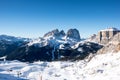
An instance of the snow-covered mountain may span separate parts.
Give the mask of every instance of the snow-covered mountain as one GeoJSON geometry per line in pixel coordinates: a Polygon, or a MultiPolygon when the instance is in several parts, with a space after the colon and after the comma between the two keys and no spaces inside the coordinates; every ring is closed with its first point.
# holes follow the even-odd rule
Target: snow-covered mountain
{"type": "Polygon", "coordinates": [[[7,79],[14,80],[18,79],[25,80],[119,80],[120,78],[120,69],[119,71],[120,65],[120,32],[118,29],[114,28],[110,28],[108,29],[102,30],[97,33],[99,34],[94,34],[93,36],[88,39],[84,40],[81,40],[79,35],[76,29],[70,29],[66,34],[63,30],[61,31],[60,31],[56,29],[45,34],[44,37],[39,38],[31,40],[27,40],[27,42],[23,40],[21,41],[24,43],[20,43],[22,45],[17,46],[17,48],[15,42],[19,43],[20,40],[9,40],[5,38],[0,44],[0,45],[3,44],[7,43],[3,41],[8,42],[8,44],[2,48],[0,48],[0,52],[2,50],[6,51],[10,48],[15,44],[14,48],[13,46],[11,53],[10,50],[8,55],[0,58],[0,59],[4,59],[4,61],[0,61],[0,80],[9,80],[7,79]],[[28,63],[18,62],[20,61],[31,62],[35,62],[33,63],[28,63]],[[6,61],[5,58],[7,58],[7,60],[20,60],[18,61],[6,61]],[[8,46],[8,45],[10,43],[7,41],[11,41],[13,42],[12,46],[11,43],[9,47],[8,46]],[[9,48],[5,49],[5,50],[3,49],[7,47],[9,48]],[[51,62],[45,62],[47,61],[53,61],[51,62]]]}
{"type": "Polygon", "coordinates": [[[15,42],[22,41],[29,41],[31,39],[27,38],[24,38],[11,36],[5,35],[0,35],[0,41],[4,40],[7,41],[15,42]]]}
{"type": "Polygon", "coordinates": [[[10,53],[19,47],[29,42],[31,40],[27,38],[24,38],[16,37],[5,35],[0,35],[0,57],[3,56],[10,54],[12,54],[10,53]]]}
{"type": "Polygon", "coordinates": [[[34,39],[31,40],[23,38],[19,38],[7,36],[4,37],[4,35],[0,37],[2,42],[2,44],[7,42],[3,42],[2,39],[5,41],[11,41],[7,43],[13,42],[14,43],[7,48],[7,46],[0,48],[0,52],[2,52],[2,56],[5,56],[7,54],[7,57],[8,60],[14,60],[27,61],[31,62],[40,60],[43,61],[49,61],[64,60],[68,60],[72,61],[76,60],[80,60],[85,58],[91,54],[104,53],[108,52],[110,48],[112,51],[113,47],[113,44],[111,47],[111,43],[115,43],[117,41],[118,43],[115,45],[114,50],[115,51],[116,47],[119,51],[119,38],[116,38],[120,35],[118,33],[120,32],[118,29],[114,28],[110,28],[108,29],[102,30],[98,32],[99,33],[86,40],[82,40],[80,37],[80,35],[79,30],[75,29],[69,29],[66,34],[63,30],[60,31],[57,29],[51,31],[47,33],[42,37],[41,37],[34,39]],[[8,51],[4,53],[4,51],[8,51]],[[6,48],[8,49],[3,49],[6,48]],[[19,43],[19,47],[18,45],[19,43]],[[11,48],[13,49],[10,49],[11,48]]]}
{"type": "Polygon", "coordinates": [[[108,29],[100,30],[97,34],[93,34],[88,40],[90,41],[99,43],[104,45],[105,44],[106,45],[114,36],[120,32],[120,30],[116,28],[106,28],[108,29]]]}
{"type": "Polygon", "coordinates": [[[96,43],[90,42],[86,42],[81,40],[80,37],[79,31],[76,29],[69,29],[67,33],[66,33],[62,30],[63,31],[59,31],[58,29],[54,29],[56,30],[53,30],[45,34],[44,37],[40,37],[42,38],[35,39],[31,41],[25,45],[20,47],[15,50],[10,54],[7,57],[7,59],[11,60],[15,60],[16,59],[22,61],[29,61],[29,62],[41,60],[42,61],[47,61],[64,60],[72,60],[72,61],[76,60],[83,59],[91,53],[93,54],[97,52],[101,47],[102,49],[102,46],[96,43]]]}
{"type": "Polygon", "coordinates": [[[53,30],[45,34],[44,37],[38,38],[39,39],[34,39],[34,40],[28,43],[28,47],[29,46],[35,45],[41,47],[48,45],[50,45],[52,47],[53,46],[57,46],[55,47],[60,48],[59,45],[64,44],[70,44],[68,45],[72,46],[78,42],[80,41],[80,35],[78,30],[76,29],[69,29],[66,35],[65,33],[62,29],[62,31],[57,30],[59,29],[54,29],[56,30],[53,30]]]}
{"type": "Polygon", "coordinates": [[[94,34],[93,36],[88,39],[88,41],[101,44],[102,46],[103,44],[103,48],[102,48],[96,53],[101,53],[99,54],[103,53],[101,54],[106,53],[110,52],[108,53],[112,52],[110,53],[114,52],[112,53],[120,51],[120,30],[116,28],[109,28],[107,29],[101,30],[97,33],[99,34],[94,34]]]}
{"type": "Polygon", "coordinates": [[[109,53],[107,52],[111,53],[109,52],[113,53],[118,52],[120,51],[120,33],[118,33],[112,37],[107,43],[108,44],[105,44],[103,48],[98,51],[98,53],[109,53]]]}

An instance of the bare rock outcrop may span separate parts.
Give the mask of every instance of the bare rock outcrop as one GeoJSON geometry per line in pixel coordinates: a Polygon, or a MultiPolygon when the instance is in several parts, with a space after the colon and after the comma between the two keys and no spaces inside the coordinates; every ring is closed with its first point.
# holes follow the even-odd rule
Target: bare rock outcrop
{"type": "Polygon", "coordinates": [[[120,32],[118,33],[110,39],[108,43],[105,45],[103,45],[105,46],[96,53],[99,53],[101,54],[106,53],[113,53],[111,52],[115,53],[113,52],[119,52],[120,50],[120,32]]]}
{"type": "Polygon", "coordinates": [[[80,35],[78,30],[76,29],[69,29],[66,35],[66,38],[70,38],[75,39],[78,41],[80,41],[80,35]]]}
{"type": "Polygon", "coordinates": [[[98,42],[104,44],[105,44],[109,42],[112,37],[113,39],[113,36],[120,32],[120,30],[119,30],[116,28],[107,28],[109,29],[101,30],[98,34],[98,42]]]}
{"type": "Polygon", "coordinates": [[[56,36],[54,37],[65,36],[65,32],[63,30],[61,31],[57,30],[59,29],[55,29],[45,34],[43,37],[56,36]]]}
{"type": "MultiPolygon", "coordinates": [[[[120,30],[119,30],[116,28],[110,28],[103,30],[99,31],[97,35],[93,34],[95,35],[91,36],[89,40],[93,42],[95,42],[105,45],[109,42],[110,42],[113,37],[120,32],[120,30]]],[[[117,40],[117,39],[116,38],[116,40],[117,40]]]]}

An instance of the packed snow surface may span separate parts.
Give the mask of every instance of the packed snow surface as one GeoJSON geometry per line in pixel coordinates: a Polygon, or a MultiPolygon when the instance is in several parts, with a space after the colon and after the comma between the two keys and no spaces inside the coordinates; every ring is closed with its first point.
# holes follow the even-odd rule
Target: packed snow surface
{"type": "Polygon", "coordinates": [[[42,62],[40,61],[32,63],[25,63],[17,61],[5,61],[7,62],[1,61],[0,64],[0,80],[120,80],[120,52],[116,53],[112,53],[102,54],[97,55],[90,60],[84,60],[73,62],[66,61],[66,62],[61,61],[53,62],[42,62]]]}

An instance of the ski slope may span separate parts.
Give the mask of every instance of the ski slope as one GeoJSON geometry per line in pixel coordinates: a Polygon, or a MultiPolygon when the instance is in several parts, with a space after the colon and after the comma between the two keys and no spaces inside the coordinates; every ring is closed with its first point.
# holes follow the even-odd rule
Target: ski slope
{"type": "Polygon", "coordinates": [[[9,61],[3,62],[5,61],[0,61],[0,80],[119,80],[120,78],[120,52],[116,53],[110,53],[96,55],[95,57],[93,57],[88,63],[88,59],[74,62],[65,61],[67,62],[58,61],[54,62],[42,62],[40,61],[32,63],[25,63],[17,61],[9,61]]]}

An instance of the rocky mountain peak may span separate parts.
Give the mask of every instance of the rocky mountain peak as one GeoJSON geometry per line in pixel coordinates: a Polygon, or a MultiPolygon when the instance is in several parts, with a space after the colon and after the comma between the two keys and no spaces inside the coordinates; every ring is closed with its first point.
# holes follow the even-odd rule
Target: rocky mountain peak
{"type": "Polygon", "coordinates": [[[65,36],[66,35],[64,31],[63,30],[59,31],[58,29],[55,29],[45,34],[43,37],[55,36],[56,37],[65,36]]]}
{"type": "Polygon", "coordinates": [[[66,38],[72,38],[78,40],[76,41],[80,41],[80,35],[78,30],[76,29],[69,29],[66,35],[66,38]]]}
{"type": "Polygon", "coordinates": [[[120,32],[120,30],[119,30],[116,28],[107,28],[109,29],[101,30],[98,34],[98,39],[100,43],[107,44],[105,43],[109,42],[110,39],[114,37],[114,35],[115,35],[120,32]]]}
{"type": "Polygon", "coordinates": [[[120,32],[118,33],[110,39],[108,43],[104,45],[105,46],[96,53],[102,54],[105,53],[118,52],[120,51],[120,32]]]}
{"type": "Polygon", "coordinates": [[[44,37],[54,36],[58,36],[59,34],[59,30],[57,29],[55,29],[45,34],[44,37]]]}
{"type": "Polygon", "coordinates": [[[43,36],[44,38],[47,37],[54,37],[52,36],[59,38],[57,37],[61,38],[59,37],[65,37],[63,36],[67,37],[64,39],[72,39],[76,41],[80,41],[80,35],[78,30],[76,29],[69,29],[67,33],[66,34],[63,30],[59,31],[58,29],[55,29],[47,33],[43,36]]]}
{"type": "Polygon", "coordinates": [[[95,36],[90,37],[90,41],[97,42],[101,44],[105,44],[104,45],[108,43],[116,34],[120,33],[120,30],[116,28],[106,28],[108,29],[101,30],[97,33],[99,34],[93,35],[95,36]]]}
{"type": "Polygon", "coordinates": [[[59,33],[60,35],[65,36],[66,35],[64,31],[65,30],[61,30],[59,33]]]}

